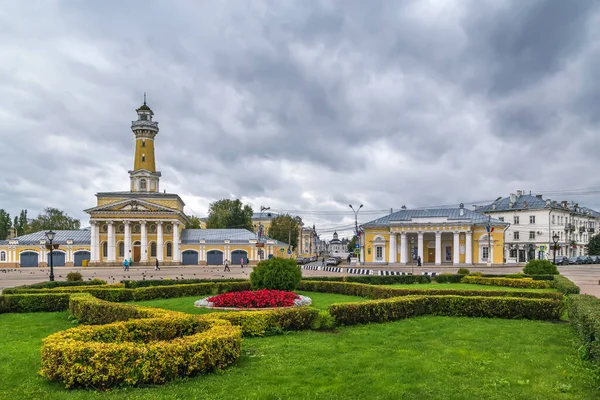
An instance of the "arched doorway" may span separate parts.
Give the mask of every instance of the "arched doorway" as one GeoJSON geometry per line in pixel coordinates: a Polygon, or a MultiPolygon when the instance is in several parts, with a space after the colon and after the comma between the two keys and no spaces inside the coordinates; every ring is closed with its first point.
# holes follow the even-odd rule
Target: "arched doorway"
{"type": "Polygon", "coordinates": [[[198,252],[194,250],[186,250],[182,252],[182,265],[198,265],[198,252]]]}
{"type": "Polygon", "coordinates": [[[206,253],[207,259],[207,264],[210,265],[219,265],[223,264],[223,252],[218,250],[211,250],[206,253]]]}
{"type": "Polygon", "coordinates": [[[139,262],[141,258],[141,242],[137,241],[133,243],[133,261],[135,262],[139,262]]]}
{"type": "Polygon", "coordinates": [[[38,265],[38,254],[35,252],[30,251],[20,252],[20,266],[23,267],[37,267],[38,265]]]}
{"type": "Polygon", "coordinates": [[[85,250],[82,250],[74,252],[73,257],[74,255],[74,266],[82,266],[84,260],[90,260],[90,252],[85,250]]]}
{"type": "Polygon", "coordinates": [[[241,260],[243,259],[245,263],[248,259],[248,254],[246,251],[242,250],[236,250],[231,252],[231,264],[235,264],[237,265],[241,264],[241,260]]]}
{"type": "MultiPolygon", "coordinates": [[[[57,250],[53,250],[52,252],[52,256],[53,266],[56,267],[65,266],[66,255],[65,252],[57,250]]],[[[46,257],[48,266],[50,266],[50,252],[46,252],[46,257]]]]}

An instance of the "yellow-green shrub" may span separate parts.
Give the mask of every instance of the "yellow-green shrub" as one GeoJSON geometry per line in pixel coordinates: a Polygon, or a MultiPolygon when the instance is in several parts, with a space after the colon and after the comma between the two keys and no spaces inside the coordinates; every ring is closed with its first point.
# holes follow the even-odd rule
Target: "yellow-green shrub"
{"type": "Polygon", "coordinates": [[[553,286],[553,282],[544,280],[534,280],[530,278],[517,279],[509,278],[489,278],[474,276],[465,276],[462,280],[463,283],[467,283],[484,285],[512,287],[537,289],[552,288],[553,286]]]}
{"type": "Polygon", "coordinates": [[[173,317],[165,318],[156,318],[133,320],[97,326],[82,326],[53,334],[44,339],[41,351],[42,365],[41,374],[53,381],[60,381],[67,387],[82,387],[105,388],[124,385],[159,384],[179,377],[188,376],[224,368],[238,360],[241,349],[241,329],[231,325],[228,321],[188,315],[173,317]]]}
{"type": "Polygon", "coordinates": [[[41,311],[48,312],[62,311],[68,309],[69,297],[69,293],[42,293],[40,294],[12,294],[0,295],[0,313],[16,313],[39,312],[41,311]]]}
{"type": "Polygon", "coordinates": [[[225,319],[233,325],[241,327],[243,336],[262,336],[272,333],[278,333],[283,331],[311,329],[311,325],[318,316],[319,312],[318,309],[307,307],[295,307],[293,308],[287,308],[257,311],[246,311],[206,314],[214,318],[225,319]]]}

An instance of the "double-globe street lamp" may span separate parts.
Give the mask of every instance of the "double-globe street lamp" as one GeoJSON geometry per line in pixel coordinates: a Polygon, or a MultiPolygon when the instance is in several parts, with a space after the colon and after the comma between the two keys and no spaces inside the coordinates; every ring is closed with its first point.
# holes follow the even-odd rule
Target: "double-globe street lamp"
{"type": "Polygon", "coordinates": [[[53,249],[54,251],[53,245],[53,241],[55,237],[55,233],[51,230],[45,233],[45,234],[47,238],[50,243],[48,247],[49,249],[50,269],[50,275],[49,277],[50,281],[54,281],[53,262],[53,249]]]}
{"type": "Polygon", "coordinates": [[[553,262],[556,266],[556,252],[558,244],[559,238],[558,234],[555,233],[552,237],[553,243],[554,243],[553,250],[553,262]]]}
{"type": "MultiPolygon", "coordinates": [[[[352,210],[354,212],[355,220],[355,236],[357,239],[358,244],[360,240],[358,229],[357,220],[357,216],[360,210],[363,206],[363,204],[362,204],[356,209],[350,204],[349,206],[352,210]]],[[[357,260],[356,265],[359,266],[360,264],[360,254],[357,254],[357,260]]],[[[362,252],[365,249],[361,249],[362,252]]]]}

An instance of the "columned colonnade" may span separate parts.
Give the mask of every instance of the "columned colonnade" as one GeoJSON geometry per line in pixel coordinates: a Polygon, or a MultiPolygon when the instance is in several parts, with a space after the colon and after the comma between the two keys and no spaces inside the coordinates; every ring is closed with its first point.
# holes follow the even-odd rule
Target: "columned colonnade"
{"type": "MultiPolygon", "coordinates": [[[[128,258],[132,256],[134,239],[132,233],[132,224],[140,224],[139,240],[141,246],[140,257],[140,262],[149,262],[148,245],[148,231],[147,226],[150,222],[156,224],[156,258],[160,263],[165,261],[163,248],[165,243],[164,232],[164,224],[172,224],[172,233],[173,237],[172,244],[172,262],[176,263],[181,261],[180,252],[179,226],[180,222],[177,220],[141,220],[129,219],[127,220],[90,220],[91,230],[90,262],[98,262],[102,261],[101,252],[100,227],[105,224],[107,225],[107,253],[106,262],[117,262],[117,250],[115,228],[119,224],[124,224],[124,256],[128,258]]],[[[134,241],[138,241],[137,237],[134,241]]]]}
{"type": "Polygon", "coordinates": [[[388,263],[395,263],[406,264],[410,261],[409,254],[412,258],[412,249],[409,249],[408,234],[417,235],[416,248],[417,246],[417,254],[421,259],[425,263],[424,252],[424,234],[432,232],[435,236],[435,265],[442,265],[442,233],[453,233],[452,256],[452,263],[455,265],[460,264],[460,234],[465,233],[465,264],[472,264],[472,230],[464,231],[458,230],[456,231],[414,231],[390,232],[388,263]],[[400,260],[396,260],[397,252],[397,236],[399,236],[400,244],[400,260]]]}

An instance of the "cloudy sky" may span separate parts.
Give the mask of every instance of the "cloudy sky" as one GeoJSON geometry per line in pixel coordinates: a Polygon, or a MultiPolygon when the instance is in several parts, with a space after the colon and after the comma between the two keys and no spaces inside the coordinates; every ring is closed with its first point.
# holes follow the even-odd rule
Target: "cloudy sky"
{"type": "Polygon", "coordinates": [[[205,216],[210,202],[223,198],[240,198],[257,209],[262,205],[295,212],[327,238],[335,228],[348,226],[355,219],[347,204],[364,204],[358,222],[370,221],[390,208],[482,203],[521,189],[600,208],[598,162],[600,151],[600,2],[447,0],[435,1],[222,1],[111,1],[5,0],[0,11],[0,206],[14,215],[25,207],[33,217],[46,206],[59,207],[88,225],[84,209],[95,205],[95,192],[127,190],[133,159],[134,136],[129,127],[145,91],[161,130],[156,140],[157,166],[162,172],[161,189],[181,195],[190,214],[205,216]],[[574,194],[556,192],[586,189],[574,194]]]}

